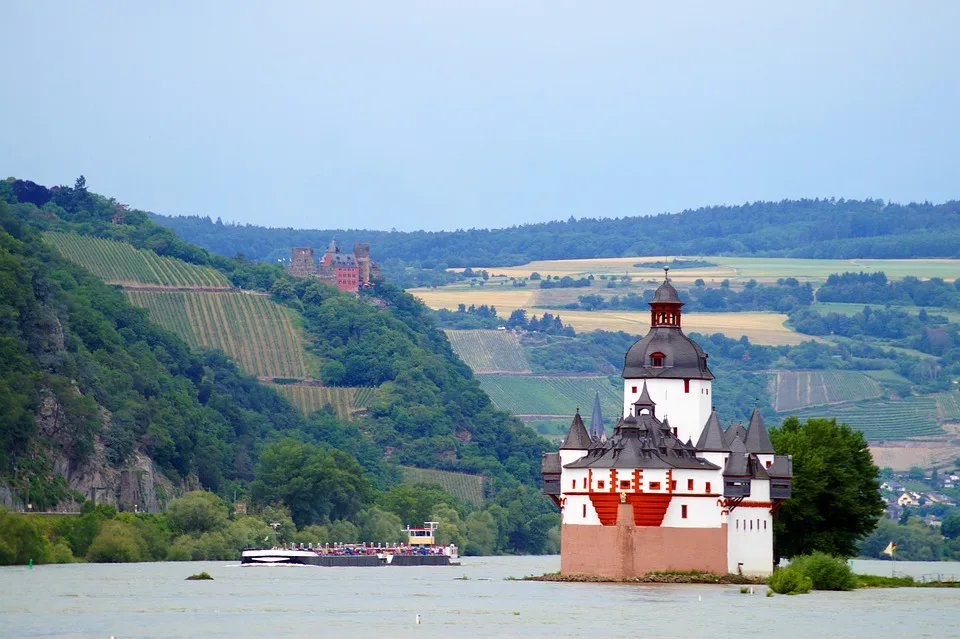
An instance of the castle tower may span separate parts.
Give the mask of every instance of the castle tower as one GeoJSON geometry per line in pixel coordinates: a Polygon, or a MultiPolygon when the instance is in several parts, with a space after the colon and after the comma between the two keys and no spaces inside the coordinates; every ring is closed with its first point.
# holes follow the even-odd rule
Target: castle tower
{"type": "Polygon", "coordinates": [[[651,302],[651,327],[646,336],[632,346],[626,354],[623,372],[624,386],[623,416],[627,416],[631,407],[640,397],[641,390],[646,385],[649,398],[656,403],[658,415],[668,417],[675,435],[682,441],[699,441],[701,431],[711,413],[712,374],[707,365],[707,354],[681,330],[683,302],[667,276],[669,268],[665,268],[665,278],[651,302]]]}
{"type": "Polygon", "coordinates": [[[312,274],[316,274],[317,270],[313,255],[313,249],[310,247],[294,247],[292,250],[291,263],[287,270],[287,272],[296,277],[305,277],[312,274]]]}
{"type": "Polygon", "coordinates": [[[370,246],[366,243],[356,243],[354,246],[354,253],[359,271],[359,285],[362,287],[370,285],[371,281],[370,254],[370,246]]]}

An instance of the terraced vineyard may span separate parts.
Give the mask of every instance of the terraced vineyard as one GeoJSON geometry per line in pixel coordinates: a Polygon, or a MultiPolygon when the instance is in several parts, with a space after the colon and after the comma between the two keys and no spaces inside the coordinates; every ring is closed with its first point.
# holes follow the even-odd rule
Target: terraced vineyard
{"type": "Polygon", "coordinates": [[[814,417],[836,418],[838,422],[845,422],[855,429],[863,431],[870,441],[893,440],[929,436],[944,436],[938,411],[941,399],[948,403],[956,400],[952,397],[946,398],[942,394],[906,398],[893,400],[880,399],[837,405],[811,408],[792,413],[803,419],[814,417]]]}
{"type": "Polygon", "coordinates": [[[945,392],[937,395],[937,401],[939,413],[943,421],[954,422],[960,421],[960,393],[954,392],[945,392]]]}
{"type": "Polygon", "coordinates": [[[261,377],[301,378],[310,376],[306,366],[302,339],[285,308],[262,296],[246,294],[238,291],[215,293],[207,292],[126,290],[127,296],[134,305],[148,309],[153,320],[177,334],[193,347],[201,346],[219,349],[231,356],[245,372],[261,377]]]}
{"type": "Polygon", "coordinates": [[[126,243],[100,238],[63,233],[46,232],[44,239],[66,258],[82,266],[109,283],[133,285],[149,285],[194,288],[230,288],[231,284],[222,274],[212,268],[194,265],[178,259],[158,256],[151,251],[137,249],[126,243]]]}
{"type": "Polygon", "coordinates": [[[329,405],[333,407],[338,417],[344,420],[351,419],[355,412],[364,408],[373,396],[373,387],[329,387],[295,384],[266,384],[284,396],[306,416],[329,405]]]}
{"type": "MultiPolygon", "coordinates": [[[[489,481],[486,476],[433,469],[425,469],[402,466],[403,482],[407,484],[428,483],[438,484],[449,493],[462,501],[473,503],[478,506],[482,506],[485,500],[485,484],[489,481]]],[[[410,524],[423,522],[404,522],[410,524]]]]}
{"type": "Polygon", "coordinates": [[[510,331],[490,330],[445,330],[455,353],[477,374],[513,372],[518,373],[529,373],[530,369],[517,336],[510,331]]]}
{"type": "Polygon", "coordinates": [[[771,395],[774,399],[774,409],[779,412],[793,411],[812,406],[864,400],[881,396],[881,390],[878,381],[856,371],[825,371],[781,371],[771,378],[771,395]]]}
{"type": "Polygon", "coordinates": [[[622,410],[622,389],[619,378],[597,377],[558,377],[502,375],[478,375],[477,379],[498,408],[519,415],[572,416],[579,406],[583,415],[590,417],[596,392],[600,393],[601,408],[607,422],[620,414],[622,410]]]}

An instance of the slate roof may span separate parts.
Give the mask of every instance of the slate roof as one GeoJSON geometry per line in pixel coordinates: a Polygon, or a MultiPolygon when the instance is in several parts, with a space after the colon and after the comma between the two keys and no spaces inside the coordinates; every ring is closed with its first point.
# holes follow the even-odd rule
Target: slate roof
{"type": "Polygon", "coordinates": [[[331,265],[341,267],[357,267],[356,259],[354,254],[338,252],[332,256],[332,261],[331,265]]]}
{"type": "Polygon", "coordinates": [[[550,453],[543,453],[541,461],[541,472],[544,474],[559,474],[562,470],[560,462],[559,453],[555,452],[550,453]]]}
{"type": "Polygon", "coordinates": [[[720,467],[696,456],[696,452],[674,436],[669,426],[648,412],[640,415],[630,415],[618,421],[611,438],[605,441],[595,440],[596,444],[588,451],[587,455],[566,465],[566,468],[656,468],[664,469],[677,468],[715,470],[720,467]]]}
{"type": "Polygon", "coordinates": [[[599,392],[596,392],[592,415],[591,418],[591,423],[590,432],[591,436],[600,436],[605,434],[605,430],[602,416],[599,396],[599,392]]]}
{"type": "Polygon", "coordinates": [[[783,478],[788,478],[792,477],[792,457],[788,455],[776,455],[773,464],[767,469],[767,473],[770,477],[783,478]]]}
{"type": "Polygon", "coordinates": [[[742,442],[746,436],[746,432],[742,425],[738,423],[729,426],[724,433],[724,442],[725,450],[730,450],[730,445],[732,444],[733,440],[739,437],[742,442]]]}
{"type": "Polygon", "coordinates": [[[591,446],[591,439],[588,434],[579,412],[578,408],[569,430],[560,447],[560,450],[588,450],[591,446]]]}
{"type": "Polygon", "coordinates": [[[758,409],[754,408],[746,433],[744,441],[748,452],[756,454],[774,454],[774,449],[771,442],[765,425],[758,409]]]}
{"type": "Polygon", "coordinates": [[[683,304],[675,288],[674,288],[667,277],[656,291],[652,301],[655,303],[670,303],[682,306],[683,304]]]}
{"type": "Polygon", "coordinates": [[[745,453],[740,454],[731,454],[728,459],[723,471],[723,476],[744,477],[748,477],[752,475],[750,465],[749,455],[745,453]]]}
{"type": "Polygon", "coordinates": [[[728,450],[726,445],[723,431],[716,411],[712,411],[701,433],[701,435],[696,445],[696,450],[704,452],[724,452],[728,450]]]}

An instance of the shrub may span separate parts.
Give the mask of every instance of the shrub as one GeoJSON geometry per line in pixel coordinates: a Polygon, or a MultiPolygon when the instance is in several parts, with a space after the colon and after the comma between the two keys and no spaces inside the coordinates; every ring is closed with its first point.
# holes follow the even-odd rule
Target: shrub
{"type": "Polygon", "coordinates": [[[769,578],[767,584],[772,591],[781,594],[786,594],[791,595],[808,593],[813,587],[813,583],[810,577],[805,574],[800,566],[792,563],[786,567],[776,570],[769,578]]]}
{"type": "Polygon", "coordinates": [[[131,524],[119,521],[104,521],[98,534],[90,546],[87,555],[88,561],[98,563],[113,563],[136,562],[143,560],[149,553],[147,544],[138,530],[131,524]]]}
{"type": "Polygon", "coordinates": [[[810,555],[799,556],[791,560],[791,566],[797,565],[799,569],[811,579],[814,589],[819,590],[841,591],[852,590],[858,588],[858,583],[847,562],[842,558],[836,557],[820,552],[815,552],[810,555]]]}

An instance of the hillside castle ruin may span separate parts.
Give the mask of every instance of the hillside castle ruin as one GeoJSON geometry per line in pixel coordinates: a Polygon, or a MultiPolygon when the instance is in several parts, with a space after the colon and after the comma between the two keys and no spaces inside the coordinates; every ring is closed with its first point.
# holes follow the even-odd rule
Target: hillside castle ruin
{"type": "Polygon", "coordinates": [[[370,259],[370,244],[362,243],[354,244],[354,253],[343,253],[334,237],[328,245],[325,253],[318,263],[315,259],[312,247],[293,247],[290,264],[284,269],[293,277],[315,277],[326,283],[336,287],[341,291],[357,293],[358,289],[372,286],[372,279],[380,277],[379,266],[370,259]]]}
{"type": "Polygon", "coordinates": [[[791,494],[792,458],[775,453],[759,411],[755,408],[747,428],[739,424],[723,429],[711,401],[713,375],[707,365],[707,354],[681,330],[681,300],[667,276],[651,302],[651,328],[645,337],[632,345],[625,356],[623,413],[608,439],[600,423],[587,429],[578,411],[558,452],[543,454],[544,491],[561,510],[561,574],[626,579],[657,571],[700,571],[719,574],[769,575],[773,569],[773,513],[791,494]]]}

